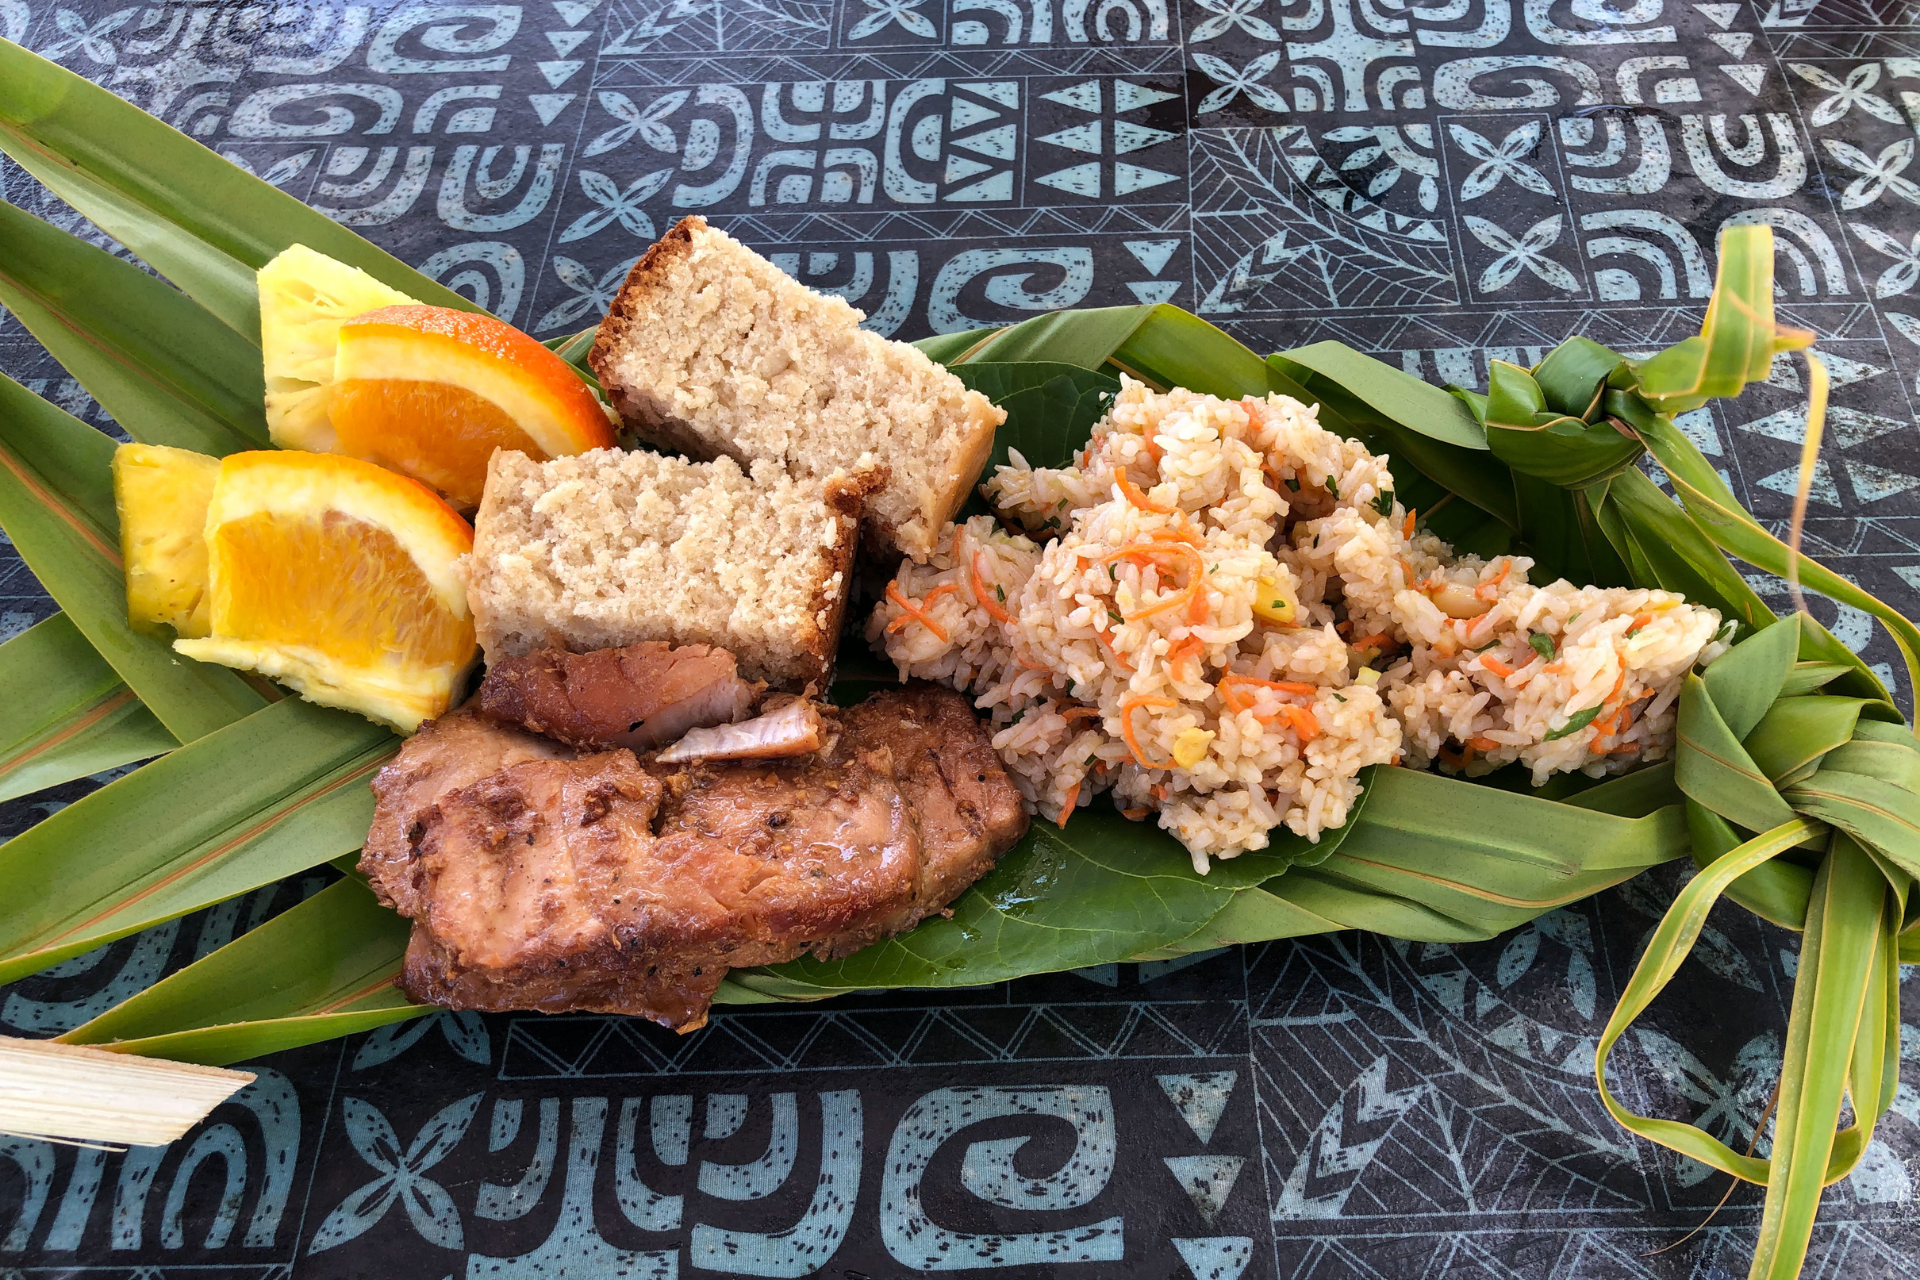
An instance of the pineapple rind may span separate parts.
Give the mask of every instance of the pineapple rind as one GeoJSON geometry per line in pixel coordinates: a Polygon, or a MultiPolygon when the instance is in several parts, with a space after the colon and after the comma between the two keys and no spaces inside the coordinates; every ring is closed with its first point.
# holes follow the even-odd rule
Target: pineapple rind
{"type": "Polygon", "coordinates": [[[169,625],[180,638],[206,637],[210,631],[207,555],[203,529],[219,470],[219,459],[177,448],[126,443],[116,449],[111,465],[125,574],[129,624],[146,631],[169,625]]]}

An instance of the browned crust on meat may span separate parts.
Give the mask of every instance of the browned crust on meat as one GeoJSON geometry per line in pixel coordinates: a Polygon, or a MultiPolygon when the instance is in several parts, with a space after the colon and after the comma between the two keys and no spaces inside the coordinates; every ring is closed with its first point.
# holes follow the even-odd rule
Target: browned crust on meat
{"type": "Polygon", "coordinates": [[[646,251],[631,269],[601,323],[587,360],[622,421],[645,441],[701,461],[712,460],[719,452],[705,439],[669,412],[666,405],[643,390],[624,386],[614,379],[612,358],[652,290],[664,284],[668,271],[693,252],[693,233],[707,228],[706,220],[697,214],[683,217],[646,251]]]}

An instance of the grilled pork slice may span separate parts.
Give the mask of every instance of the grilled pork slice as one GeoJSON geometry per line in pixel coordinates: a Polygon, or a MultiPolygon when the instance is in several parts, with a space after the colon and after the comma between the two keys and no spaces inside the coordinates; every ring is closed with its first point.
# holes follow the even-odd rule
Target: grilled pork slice
{"type": "Polygon", "coordinates": [[[692,728],[728,724],[744,719],[756,705],[766,685],[739,678],[733,653],[706,645],[675,646],[648,640],[619,648],[580,653],[551,649],[493,661],[479,692],[480,712],[499,723],[521,727],[582,748],[647,750],[675,741],[692,728]]]}
{"type": "MultiPolygon", "coordinates": [[[[390,786],[362,862],[383,895],[416,921],[400,985],[411,997],[460,1009],[621,1012],[687,1031],[703,1026],[713,993],[728,968],[782,962],[808,952],[827,958],[846,955],[942,909],[1023,834],[1028,818],[966,700],[949,690],[920,686],[880,694],[842,713],[828,750],[800,759],[644,765],[625,749],[577,758],[528,759],[436,794],[420,809],[398,813],[410,792],[390,786]]],[[[388,770],[415,779],[446,753],[435,745],[450,716],[410,740],[388,770]]],[[[467,743],[482,758],[501,748],[467,743]]]]}
{"type": "Polygon", "coordinates": [[[416,917],[425,905],[421,897],[424,880],[414,847],[421,835],[420,822],[445,795],[470,786],[506,768],[531,761],[571,759],[575,753],[557,742],[493,724],[477,715],[472,702],[425,725],[403,747],[395,760],[378,771],[371,785],[376,798],[376,810],[359,864],[381,902],[406,916],[416,917]]]}

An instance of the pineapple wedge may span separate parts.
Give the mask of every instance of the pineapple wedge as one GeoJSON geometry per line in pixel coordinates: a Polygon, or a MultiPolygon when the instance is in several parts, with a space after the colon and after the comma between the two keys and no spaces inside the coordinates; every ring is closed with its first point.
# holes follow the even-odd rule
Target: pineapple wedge
{"type": "Polygon", "coordinates": [[[184,639],[209,635],[208,557],[203,532],[220,465],[218,458],[171,447],[124,443],[115,450],[111,466],[125,572],[129,623],[149,631],[166,624],[184,639]]]}
{"type": "Polygon", "coordinates": [[[266,417],[274,443],[285,449],[332,452],[336,442],[328,411],[339,327],[344,321],[379,308],[417,301],[360,270],[297,244],[280,253],[257,272],[266,390],[266,417]]]}

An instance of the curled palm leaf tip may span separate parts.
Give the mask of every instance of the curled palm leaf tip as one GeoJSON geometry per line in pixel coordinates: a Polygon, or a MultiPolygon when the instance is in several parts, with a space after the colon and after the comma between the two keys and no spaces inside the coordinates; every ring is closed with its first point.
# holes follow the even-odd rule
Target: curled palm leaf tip
{"type": "Polygon", "coordinates": [[[1791,598],[1798,613],[1810,616],[1800,582],[1804,528],[1810,493],[1816,474],[1830,388],[1830,377],[1824,361],[1809,348],[1804,354],[1808,369],[1809,400],[1790,526],[1788,544],[1791,555],[1788,568],[1787,581],[1791,598]]]}

